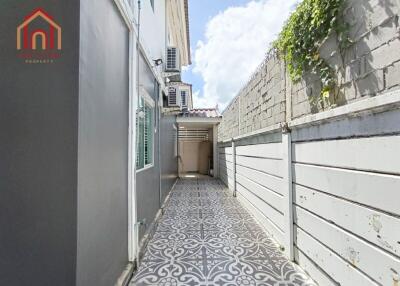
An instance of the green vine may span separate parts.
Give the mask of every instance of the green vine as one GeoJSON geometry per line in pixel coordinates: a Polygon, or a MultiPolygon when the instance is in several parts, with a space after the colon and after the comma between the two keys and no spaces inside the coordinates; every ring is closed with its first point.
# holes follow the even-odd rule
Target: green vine
{"type": "Polygon", "coordinates": [[[337,79],[334,71],[325,60],[320,57],[319,49],[324,40],[332,33],[336,32],[340,48],[343,48],[348,42],[348,26],[343,20],[343,15],[344,5],[346,0],[303,0],[298,6],[286,23],[278,39],[274,42],[273,46],[285,60],[287,64],[290,76],[293,81],[299,81],[306,72],[310,72],[318,74],[321,78],[322,86],[321,97],[329,97],[330,92],[337,86],[337,79]]]}

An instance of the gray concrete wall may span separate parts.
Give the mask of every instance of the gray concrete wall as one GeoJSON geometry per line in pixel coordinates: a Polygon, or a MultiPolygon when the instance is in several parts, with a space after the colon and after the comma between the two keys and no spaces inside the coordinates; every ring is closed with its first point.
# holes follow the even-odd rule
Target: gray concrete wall
{"type": "Polygon", "coordinates": [[[70,286],[75,284],[76,237],[77,128],[78,116],[78,81],[79,17],[79,0],[58,1],[56,6],[52,0],[7,1],[1,1],[0,15],[1,19],[0,32],[0,206],[0,285],[18,286],[23,285],[51,285],[70,286]],[[31,12],[38,7],[43,7],[63,29],[63,47],[60,53],[61,57],[51,64],[29,64],[19,57],[21,53],[16,48],[16,29],[31,12]]]}
{"type": "Polygon", "coordinates": [[[166,115],[161,117],[160,126],[161,150],[160,148],[161,156],[161,203],[163,203],[170,191],[178,176],[177,141],[177,130],[175,126],[176,124],[176,115],[166,115]]]}
{"type": "MultiPolygon", "coordinates": [[[[70,1],[58,2],[56,6],[53,1],[35,0],[22,3],[15,1],[3,1],[0,13],[4,24],[0,28],[0,85],[1,89],[0,116],[0,178],[1,197],[0,202],[0,285],[105,285],[113,285],[128,263],[128,143],[129,39],[128,30],[114,2],[105,0],[97,1],[70,1]],[[36,7],[43,7],[62,28],[62,50],[58,52],[61,57],[45,63],[27,63],[20,55],[44,56],[46,52],[26,50],[16,51],[16,28],[36,7]]],[[[39,28],[47,24],[40,18],[34,25],[39,28]]]]}
{"type": "Polygon", "coordinates": [[[142,239],[148,232],[153,230],[154,220],[157,214],[164,202],[178,176],[177,145],[176,115],[172,115],[160,114],[160,108],[158,107],[159,93],[159,86],[150,68],[141,55],[139,67],[140,71],[140,76],[139,80],[141,85],[153,99],[155,103],[153,136],[154,142],[153,165],[147,168],[137,171],[136,176],[136,187],[137,207],[138,221],[144,222],[139,231],[139,239],[142,239]]]}
{"type": "Polygon", "coordinates": [[[337,74],[338,89],[335,95],[331,95],[328,102],[321,103],[318,99],[321,92],[321,81],[318,75],[306,74],[300,82],[294,83],[287,76],[285,64],[271,51],[237,96],[226,109],[223,114],[224,118],[219,127],[219,140],[224,140],[307,115],[317,113],[338,106],[342,106],[364,98],[378,95],[387,91],[398,89],[400,85],[400,49],[399,18],[400,4],[398,0],[377,1],[353,0],[347,0],[347,7],[345,14],[345,19],[350,25],[350,36],[353,41],[352,45],[342,53],[338,53],[337,35],[332,35],[325,40],[320,49],[320,55],[327,61],[337,74]]]}
{"type": "Polygon", "coordinates": [[[78,211],[77,280],[76,285],[81,286],[93,285],[100,286],[114,285],[128,263],[128,145],[129,53],[129,31],[121,15],[113,1],[103,0],[89,0],[81,2],[81,16],[80,31],[81,35],[80,52],[80,75],[78,177],[78,211]]]}
{"type": "Polygon", "coordinates": [[[145,222],[140,228],[139,235],[140,239],[141,239],[151,227],[157,213],[160,208],[160,182],[159,161],[159,157],[157,152],[158,148],[159,125],[157,105],[158,107],[158,86],[155,78],[149,66],[141,55],[139,62],[140,76],[139,77],[140,84],[155,101],[154,123],[153,136],[154,139],[153,166],[137,171],[136,176],[136,188],[137,210],[138,221],[145,222]]]}

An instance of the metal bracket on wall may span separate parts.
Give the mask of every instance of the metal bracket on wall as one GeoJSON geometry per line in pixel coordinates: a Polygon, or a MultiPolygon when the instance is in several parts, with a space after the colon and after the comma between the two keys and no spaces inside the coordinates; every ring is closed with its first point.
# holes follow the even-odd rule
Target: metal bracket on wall
{"type": "Polygon", "coordinates": [[[163,72],[162,75],[163,78],[166,78],[174,76],[178,76],[182,73],[178,72],[163,72]]]}

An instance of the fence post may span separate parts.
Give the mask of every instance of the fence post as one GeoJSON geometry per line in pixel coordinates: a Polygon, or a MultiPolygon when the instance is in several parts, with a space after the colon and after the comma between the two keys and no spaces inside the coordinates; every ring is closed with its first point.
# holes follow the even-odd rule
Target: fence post
{"type": "Polygon", "coordinates": [[[284,231],[285,243],[285,248],[284,252],[288,259],[292,261],[294,260],[294,237],[293,214],[293,203],[292,180],[292,160],[291,156],[292,152],[291,135],[290,131],[285,124],[282,130],[282,137],[283,159],[283,179],[284,209],[284,219],[285,227],[284,231]]]}
{"type": "Polygon", "coordinates": [[[217,125],[214,125],[213,128],[213,176],[214,178],[218,178],[219,176],[219,155],[218,136],[218,130],[217,125]]]}
{"type": "Polygon", "coordinates": [[[232,148],[233,164],[233,196],[236,197],[236,147],[235,142],[232,137],[232,148]]]}

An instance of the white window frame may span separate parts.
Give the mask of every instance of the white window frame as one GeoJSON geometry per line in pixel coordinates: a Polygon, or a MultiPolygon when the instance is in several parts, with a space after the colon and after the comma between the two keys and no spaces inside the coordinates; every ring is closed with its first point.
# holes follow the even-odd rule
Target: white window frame
{"type": "MultiPolygon", "coordinates": [[[[142,85],[140,88],[140,92],[139,97],[143,99],[144,103],[144,105],[147,105],[151,107],[152,117],[152,129],[153,133],[152,140],[152,161],[149,165],[144,163],[143,167],[139,169],[137,167],[136,169],[136,173],[139,173],[154,167],[155,145],[155,136],[154,132],[155,120],[155,102],[153,98],[150,95],[144,88],[142,85]]],[[[143,155],[144,157],[144,152],[143,155]]],[[[136,160],[135,163],[136,165],[136,160]]]]}

